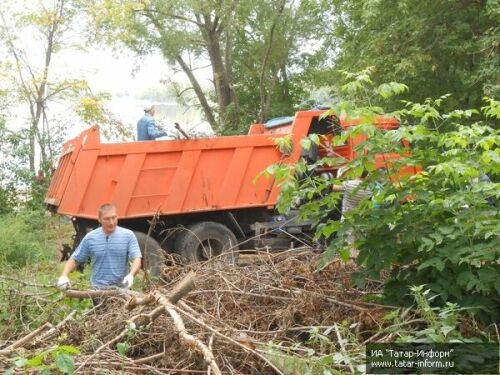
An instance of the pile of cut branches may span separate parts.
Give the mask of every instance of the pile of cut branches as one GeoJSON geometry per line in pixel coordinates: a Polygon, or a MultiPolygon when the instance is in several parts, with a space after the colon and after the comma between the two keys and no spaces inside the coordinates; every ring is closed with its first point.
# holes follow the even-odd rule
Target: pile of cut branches
{"type": "Polygon", "coordinates": [[[25,336],[0,345],[0,371],[12,366],[12,358],[22,350],[25,359],[56,345],[66,345],[79,348],[81,354],[73,356],[75,373],[94,371],[101,373],[120,371],[127,373],[204,373],[242,373],[246,374],[297,373],[314,369],[316,359],[336,355],[329,363],[331,369],[353,371],[353,359],[360,351],[360,343],[371,337],[380,326],[381,317],[388,312],[386,307],[365,301],[364,295],[378,291],[378,284],[370,285],[362,291],[351,286],[350,275],[355,266],[335,260],[319,272],[316,267],[317,256],[309,249],[296,249],[277,254],[267,253],[242,257],[236,266],[214,260],[205,263],[184,266],[172,263],[163,270],[161,281],[150,285],[149,290],[139,292],[118,290],[106,291],[67,291],[67,298],[99,297],[103,303],[81,316],[69,316],[58,324],[47,326],[31,335],[27,340],[25,336]],[[354,349],[352,342],[359,343],[354,349]]]}

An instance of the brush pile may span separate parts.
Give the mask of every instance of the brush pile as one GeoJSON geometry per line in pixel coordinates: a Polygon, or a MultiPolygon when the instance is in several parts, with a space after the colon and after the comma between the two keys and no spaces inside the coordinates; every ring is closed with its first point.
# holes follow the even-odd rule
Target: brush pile
{"type": "MultiPolygon", "coordinates": [[[[279,254],[268,253],[241,257],[237,265],[214,261],[186,266],[172,262],[163,270],[161,282],[147,283],[147,290],[136,293],[121,293],[105,298],[103,303],[89,312],[67,319],[42,340],[34,338],[30,344],[22,344],[23,350],[41,351],[55,345],[66,345],[80,348],[80,354],[73,356],[75,372],[80,373],[192,373],[270,374],[280,373],[297,374],[315,370],[315,366],[327,364],[333,370],[354,371],[352,360],[355,354],[350,342],[360,343],[372,336],[387,308],[367,302],[365,296],[377,291],[378,284],[370,285],[361,290],[352,287],[350,276],[356,266],[337,260],[318,272],[316,265],[319,256],[306,248],[290,250],[279,254]],[[195,272],[195,287],[179,301],[168,300],[173,288],[190,272],[195,272]]],[[[0,370],[8,364],[2,359],[0,350],[0,370]]]]}

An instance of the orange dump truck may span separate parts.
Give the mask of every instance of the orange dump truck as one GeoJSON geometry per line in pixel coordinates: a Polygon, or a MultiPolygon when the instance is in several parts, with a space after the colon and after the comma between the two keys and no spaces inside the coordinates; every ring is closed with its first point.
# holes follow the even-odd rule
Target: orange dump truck
{"type": "MultiPolygon", "coordinates": [[[[116,205],[120,225],[135,231],[142,248],[153,254],[146,258],[146,262],[156,262],[158,258],[158,243],[192,261],[202,260],[223,252],[229,254],[228,249],[237,249],[239,244],[245,243],[250,247],[272,245],[284,241],[283,234],[288,231],[296,238],[310,229],[308,224],[280,216],[275,210],[280,189],[274,178],[255,177],[273,163],[295,163],[304,155],[299,141],[312,133],[333,136],[334,129],[354,125],[332,117],[322,117],[325,111],[301,111],[293,117],[269,123],[252,125],[248,135],[176,140],[165,140],[119,143],[101,143],[98,127],[94,126],[64,144],[61,157],[52,179],[45,201],[52,211],[71,217],[76,231],[73,249],[90,229],[97,227],[97,212],[100,205],[110,202],[116,205]],[[288,155],[284,155],[277,149],[275,139],[290,135],[294,150],[288,155]],[[153,239],[144,240],[148,232],[153,239]],[[145,241],[150,245],[146,250],[145,241]]],[[[335,153],[348,159],[354,158],[354,140],[349,140],[345,145],[334,148],[335,153]]],[[[388,129],[398,128],[397,120],[390,118],[379,118],[377,126],[388,129]]],[[[325,149],[320,146],[317,157],[321,157],[325,149]]],[[[286,241],[290,246],[290,236],[286,241]]]]}

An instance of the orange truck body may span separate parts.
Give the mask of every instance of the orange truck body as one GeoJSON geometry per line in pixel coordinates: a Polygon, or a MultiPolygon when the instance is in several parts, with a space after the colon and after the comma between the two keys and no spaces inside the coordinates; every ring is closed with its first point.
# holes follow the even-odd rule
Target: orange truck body
{"type": "MultiPolygon", "coordinates": [[[[220,222],[230,228],[240,241],[251,235],[255,221],[265,221],[273,215],[280,189],[274,178],[256,177],[273,163],[297,163],[302,156],[300,141],[312,133],[332,135],[331,118],[322,117],[325,111],[303,111],[297,113],[289,124],[271,127],[261,124],[253,124],[247,135],[175,140],[164,140],[118,143],[101,143],[98,126],[91,127],[64,144],[59,162],[51,181],[45,202],[53,211],[72,217],[79,237],[83,236],[87,227],[97,227],[97,211],[101,204],[114,202],[121,225],[147,233],[148,221],[155,217],[167,221],[166,227],[184,225],[203,220],[207,216],[212,221],[220,222]],[[276,138],[290,136],[294,148],[289,155],[283,155],[276,147],[276,138]]],[[[363,139],[350,140],[346,145],[335,147],[335,153],[349,160],[355,157],[354,145],[363,139]]],[[[377,126],[387,129],[396,129],[399,123],[393,118],[381,117],[377,121],[377,126]]],[[[340,120],[340,126],[347,127],[356,123],[340,120]]],[[[319,147],[319,157],[323,156],[324,148],[319,147]]],[[[155,237],[160,241],[160,235],[156,232],[155,237]]]]}
{"type": "MultiPolygon", "coordinates": [[[[53,177],[45,202],[57,208],[59,214],[96,219],[99,205],[112,201],[117,207],[119,218],[132,218],[208,211],[271,206],[276,205],[279,189],[273,181],[262,178],[255,180],[256,176],[270,165],[280,160],[281,154],[277,149],[273,139],[285,134],[263,134],[179,140],[162,140],[108,144],[100,142],[99,128],[95,126],[83,132],[77,137],[64,144],[60,161],[53,177]]],[[[293,142],[297,144],[307,133],[309,128],[308,119],[298,116],[292,130],[293,142]]],[[[289,163],[297,162],[300,156],[300,149],[296,147],[293,153],[283,161],[289,163]]]]}

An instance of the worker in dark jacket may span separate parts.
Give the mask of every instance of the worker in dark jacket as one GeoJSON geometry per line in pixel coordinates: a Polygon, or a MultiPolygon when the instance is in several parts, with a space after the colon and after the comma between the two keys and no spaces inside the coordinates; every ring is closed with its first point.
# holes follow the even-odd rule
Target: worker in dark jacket
{"type": "Polygon", "coordinates": [[[168,135],[165,130],[160,127],[156,125],[154,117],[155,111],[155,105],[149,105],[144,108],[144,116],[138,121],[137,126],[137,140],[140,141],[154,140],[159,137],[166,136],[168,135]]]}

